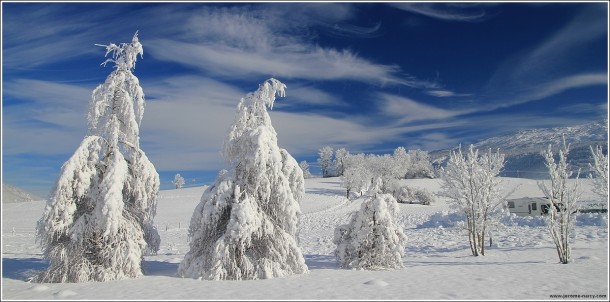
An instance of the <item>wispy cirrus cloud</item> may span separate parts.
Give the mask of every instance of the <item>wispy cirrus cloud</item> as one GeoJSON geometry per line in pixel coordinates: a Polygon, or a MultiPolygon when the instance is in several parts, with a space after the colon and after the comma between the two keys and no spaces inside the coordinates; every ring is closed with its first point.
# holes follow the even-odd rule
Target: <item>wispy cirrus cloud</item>
{"type": "Polygon", "coordinates": [[[607,17],[605,5],[599,6],[587,6],[582,10],[569,22],[545,40],[531,48],[509,58],[501,64],[481,91],[481,95],[485,95],[488,101],[479,104],[488,110],[520,104],[543,99],[572,89],[597,85],[607,85],[608,80],[607,67],[607,61],[597,67],[578,67],[587,55],[593,42],[607,35],[607,17]]]}
{"type": "Polygon", "coordinates": [[[472,96],[472,94],[462,93],[458,93],[448,90],[443,90],[437,89],[439,90],[428,90],[423,92],[429,95],[442,98],[445,97],[459,97],[472,96]]]}
{"type": "Polygon", "coordinates": [[[380,109],[385,115],[393,117],[394,122],[398,124],[404,124],[419,121],[426,121],[451,118],[461,114],[467,113],[469,111],[456,111],[430,106],[406,97],[385,93],[379,93],[378,97],[380,100],[380,109]]]}
{"type": "Polygon", "coordinates": [[[387,4],[398,9],[426,16],[432,18],[447,21],[470,22],[481,22],[486,16],[485,10],[482,9],[479,5],[475,4],[441,3],[406,3],[396,2],[394,3],[387,4]]]}
{"type": "Polygon", "coordinates": [[[184,16],[186,27],[189,33],[172,39],[153,39],[148,41],[149,50],[156,59],[172,62],[199,69],[210,74],[227,78],[242,78],[257,75],[270,75],[287,79],[322,80],[351,80],[380,85],[403,85],[416,88],[437,88],[436,84],[418,79],[394,64],[380,64],[359,56],[350,50],[322,46],[316,43],[312,28],[317,26],[328,31],[337,31],[341,34],[359,37],[376,32],[380,25],[367,29],[347,23],[353,14],[351,6],[329,3],[328,5],[266,6],[208,9],[184,16]]]}
{"type": "Polygon", "coordinates": [[[237,78],[265,75],[295,79],[306,79],[331,80],[344,79],[374,83],[378,85],[391,84],[400,84],[410,86],[419,86],[419,82],[402,78],[395,74],[401,70],[398,66],[374,64],[345,50],[326,49],[319,47],[304,47],[300,49],[293,48],[291,52],[262,52],[254,53],[244,49],[215,45],[192,44],[164,39],[150,41],[151,51],[155,58],[174,62],[198,68],[202,70],[219,76],[237,78]]]}

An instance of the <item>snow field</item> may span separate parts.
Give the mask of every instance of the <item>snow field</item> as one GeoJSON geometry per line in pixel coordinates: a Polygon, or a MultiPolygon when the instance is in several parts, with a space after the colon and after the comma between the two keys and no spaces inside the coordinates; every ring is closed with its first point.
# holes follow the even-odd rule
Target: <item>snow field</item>
{"type": "MultiPolygon", "coordinates": [[[[101,283],[93,282],[74,284],[37,284],[24,281],[35,271],[46,267],[40,248],[34,241],[34,227],[44,208],[44,201],[2,205],[3,215],[2,254],[3,260],[2,299],[49,300],[56,299],[147,300],[166,300],[271,299],[292,300],[313,299],[322,300],[343,299],[366,300],[374,299],[407,300],[436,299],[510,299],[545,300],[554,294],[573,294],[608,295],[608,231],[606,215],[591,215],[576,227],[573,246],[574,262],[567,265],[558,264],[558,257],[547,229],[534,219],[516,218],[494,231],[492,248],[486,247],[486,256],[478,257],[471,256],[465,231],[455,225],[455,219],[443,198],[431,206],[400,204],[399,224],[403,226],[407,239],[406,254],[402,261],[406,268],[392,271],[362,271],[338,269],[333,252],[335,247],[332,241],[335,227],[348,221],[351,213],[360,207],[361,200],[347,200],[339,178],[305,180],[306,193],[301,204],[300,244],[310,273],[282,278],[247,281],[206,281],[175,277],[178,265],[188,250],[187,234],[190,218],[205,188],[201,187],[161,191],[155,221],[161,237],[161,247],[157,255],[145,257],[144,267],[145,273],[142,278],[101,283]],[[12,226],[18,231],[11,234],[12,226]]],[[[521,184],[514,196],[534,196],[538,189],[534,181],[523,179],[503,179],[507,191],[521,184]]],[[[418,179],[404,181],[411,185],[437,192],[438,180],[418,179]]]]}

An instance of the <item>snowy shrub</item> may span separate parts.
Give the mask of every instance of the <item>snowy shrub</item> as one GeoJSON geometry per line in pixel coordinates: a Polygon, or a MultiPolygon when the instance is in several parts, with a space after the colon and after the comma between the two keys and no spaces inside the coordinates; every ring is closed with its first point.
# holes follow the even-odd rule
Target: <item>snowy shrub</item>
{"type": "Polygon", "coordinates": [[[403,232],[402,227],[395,222],[398,209],[398,205],[395,199],[389,194],[375,194],[366,198],[359,211],[353,214],[349,224],[336,227],[334,235],[334,242],[337,246],[335,252],[339,267],[343,268],[372,270],[387,269],[394,269],[403,267],[402,260],[406,243],[406,237],[403,232]]]}
{"type": "Polygon", "coordinates": [[[206,189],[191,218],[189,230],[190,248],[178,270],[179,276],[215,280],[235,280],[272,278],[309,272],[301,251],[297,243],[300,208],[299,203],[304,195],[304,185],[303,172],[293,157],[285,150],[278,147],[276,134],[266,107],[272,108],[276,93],[283,97],[285,85],[277,80],[269,79],[262,84],[256,92],[249,94],[239,103],[235,120],[224,143],[223,155],[231,167],[231,171],[221,171],[214,184],[206,189]]]}
{"type": "Polygon", "coordinates": [[[465,218],[464,214],[456,212],[450,212],[444,211],[442,212],[438,212],[433,214],[428,217],[428,220],[416,226],[417,229],[424,228],[436,228],[440,227],[445,228],[451,228],[459,226],[460,222],[464,222],[465,218]]]}
{"type": "Polygon", "coordinates": [[[156,200],[159,188],[159,177],[154,167],[139,146],[139,126],[144,112],[144,95],[137,78],[132,74],[138,54],[142,56],[143,50],[136,33],[130,43],[108,45],[106,55],[112,53],[112,57],[103,63],[115,62],[115,70],[109,75],[104,84],[99,85],[93,92],[88,115],[89,128],[88,133],[70,159],[64,164],[41,219],[37,226],[37,237],[43,248],[44,258],[50,262],[48,269],[33,279],[39,282],[71,282],[104,281],[138,277],[142,275],[141,264],[145,253],[155,254],[159,247],[160,238],[153,224],[153,219],[156,213],[156,200]]]}
{"type": "Polygon", "coordinates": [[[545,218],[542,216],[518,216],[515,214],[509,213],[508,215],[503,215],[499,218],[499,222],[503,225],[508,226],[518,226],[537,227],[541,227],[546,225],[545,218]]]}
{"type": "Polygon", "coordinates": [[[425,188],[421,189],[415,188],[414,193],[414,199],[418,202],[424,205],[429,205],[437,201],[435,195],[426,189],[425,188]]]}
{"type": "Polygon", "coordinates": [[[436,202],[436,198],[434,194],[424,188],[416,188],[405,186],[398,186],[392,191],[392,194],[396,199],[399,203],[415,203],[425,205],[429,205],[432,203],[436,202]]]}

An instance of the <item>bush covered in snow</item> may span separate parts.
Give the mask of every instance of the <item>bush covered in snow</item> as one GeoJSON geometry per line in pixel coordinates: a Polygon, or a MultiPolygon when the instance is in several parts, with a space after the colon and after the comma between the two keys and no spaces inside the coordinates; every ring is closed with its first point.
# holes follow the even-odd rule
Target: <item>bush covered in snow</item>
{"type": "Polygon", "coordinates": [[[420,188],[405,186],[406,185],[400,186],[396,185],[398,186],[392,191],[392,195],[396,198],[397,202],[402,203],[415,203],[425,205],[429,205],[436,202],[436,198],[434,194],[424,188],[420,188]]]}
{"type": "Polygon", "coordinates": [[[427,220],[420,224],[415,227],[417,228],[439,228],[437,227],[448,228],[456,227],[465,220],[464,214],[456,212],[450,212],[444,211],[442,212],[438,212],[433,214],[429,216],[428,220],[427,220]]]}
{"type": "Polygon", "coordinates": [[[385,269],[394,269],[403,267],[402,260],[406,243],[406,237],[403,232],[402,227],[395,222],[398,209],[398,205],[395,199],[389,194],[373,194],[366,197],[359,211],[353,214],[349,224],[339,226],[335,229],[334,242],[337,246],[335,252],[339,267],[343,268],[372,270],[385,269]]]}
{"type": "Polygon", "coordinates": [[[293,157],[285,150],[278,147],[276,134],[266,107],[272,108],[276,94],[284,95],[285,85],[278,80],[270,79],[262,84],[256,92],[248,94],[238,105],[236,117],[225,141],[223,155],[231,167],[231,171],[222,171],[213,185],[206,189],[192,216],[189,229],[190,249],[178,269],[179,276],[215,280],[265,279],[309,272],[301,251],[297,243],[300,208],[299,203],[304,195],[304,185],[303,172],[293,157]]]}

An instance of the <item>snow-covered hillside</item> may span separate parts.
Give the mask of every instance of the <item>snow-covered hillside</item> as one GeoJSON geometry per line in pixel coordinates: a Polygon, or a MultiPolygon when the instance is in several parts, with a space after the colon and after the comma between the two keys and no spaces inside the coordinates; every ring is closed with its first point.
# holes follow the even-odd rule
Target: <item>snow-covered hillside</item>
{"type": "Polygon", "coordinates": [[[28,202],[38,200],[44,199],[17,187],[2,183],[2,203],[28,202]]]}
{"type": "MultiPolygon", "coordinates": [[[[306,195],[302,202],[299,241],[310,273],[275,279],[247,281],[208,281],[176,277],[178,265],[188,251],[187,230],[191,216],[205,188],[201,187],[160,191],[156,221],[162,241],[158,255],[145,257],[143,278],[102,283],[58,284],[39,284],[26,282],[29,276],[48,265],[42,259],[40,247],[34,241],[34,227],[44,208],[44,201],[2,204],[2,299],[37,300],[67,299],[90,300],[239,300],[247,299],[314,300],[352,299],[357,300],[406,300],[469,299],[548,300],[553,295],[603,295],[608,296],[608,231],[606,214],[582,214],[577,223],[573,247],[574,262],[566,265],[559,264],[555,247],[541,218],[505,217],[501,226],[492,232],[493,243],[484,256],[472,257],[466,233],[459,227],[458,215],[452,214],[446,202],[441,198],[430,206],[415,204],[399,204],[400,210],[398,221],[407,237],[406,255],[403,259],[405,268],[391,271],[361,271],[338,269],[334,255],[333,233],[336,226],[347,222],[351,213],[360,208],[361,200],[347,200],[339,178],[314,178],[305,180],[306,195]]],[[[542,195],[533,179],[503,178],[504,192],[512,192],[509,197],[536,196],[542,195]]],[[[439,179],[413,179],[404,181],[409,185],[435,192],[441,187],[439,179]]],[[[583,179],[585,198],[592,198],[589,181],[583,179]]]]}
{"type": "MultiPolygon", "coordinates": [[[[588,164],[593,162],[589,146],[603,145],[603,150],[607,153],[608,127],[608,120],[603,120],[571,127],[565,127],[530,129],[511,134],[489,138],[475,143],[475,147],[481,150],[498,149],[506,155],[506,161],[502,175],[504,176],[540,179],[549,177],[544,163],[544,159],[540,153],[548,148],[549,143],[553,145],[554,152],[562,143],[562,137],[565,136],[566,142],[571,144],[571,149],[568,160],[574,166],[574,170],[581,169],[581,177],[586,177],[589,173],[588,164]]],[[[446,162],[450,149],[430,152],[431,158],[438,163],[446,162]]]]}

